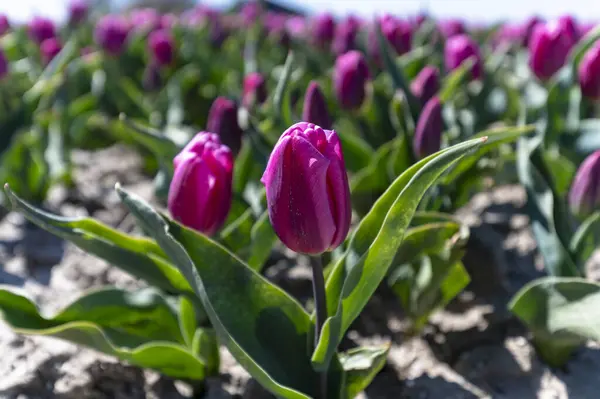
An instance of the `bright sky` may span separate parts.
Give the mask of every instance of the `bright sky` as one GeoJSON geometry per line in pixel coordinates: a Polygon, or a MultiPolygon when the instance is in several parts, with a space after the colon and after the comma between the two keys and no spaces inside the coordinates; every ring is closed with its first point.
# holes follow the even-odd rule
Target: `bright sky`
{"type": "MultiPolygon", "coordinates": [[[[374,13],[393,12],[397,14],[412,14],[424,8],[428,9],[432,15],[443,17],[456,17],[473,20],[521,19],[534,14],[550,18],[566,13],[570,13],[582,20],[600,20],[600,1],[594,0],[422,0],[282,0],[292,4],[298,4],[310,11],[319,11],[328,10],[340,15],[352,12],[361,15],[369,15],[374,13]]],[[[11,19],[23,21],[28,19],[33,15],[43,15],[59,19],[63,18],[68,0],[0,0],[0,13],[7,13],[11,19]]],[[[232,0],[204,0],[203,3],[219,6],[229,4],[232,0]]]]}

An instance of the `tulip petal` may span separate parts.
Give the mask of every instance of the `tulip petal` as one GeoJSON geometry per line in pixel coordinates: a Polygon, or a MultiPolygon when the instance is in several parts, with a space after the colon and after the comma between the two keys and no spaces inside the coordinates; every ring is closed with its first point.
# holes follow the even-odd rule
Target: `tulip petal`
{"type": "Polygon", "coordinates": [[[340,141],[335,131],[331,131],[327,138],[329,145],[326,146],[324,156],[331,161],[327,173],[327,181],[330,197],[332,204],[331,210],[336,228],[335,234],[331,243],[330,250],[338,247],[345,239],[350,228],[351,212],[350,194],[347,174],[340,141]]]}

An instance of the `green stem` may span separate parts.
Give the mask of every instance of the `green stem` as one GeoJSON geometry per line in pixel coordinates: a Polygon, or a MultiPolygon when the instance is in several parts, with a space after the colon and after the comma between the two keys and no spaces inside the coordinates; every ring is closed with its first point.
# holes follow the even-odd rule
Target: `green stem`
{"type": "MultiPolygon", "coordinates": [[[[312,268],[313,280],[312,278],[313,293],[315,304],[316,315],[315,336],[315,348],[317,347],[322,330],[326,320],[327,320],[327,303],[326,298],[325,283],[322,264],[320,256],[315,256],[312,264],[312,268]]],[[[327,371],[321,372],[320,382],[321,399],[327,399],[327,371]]]]}

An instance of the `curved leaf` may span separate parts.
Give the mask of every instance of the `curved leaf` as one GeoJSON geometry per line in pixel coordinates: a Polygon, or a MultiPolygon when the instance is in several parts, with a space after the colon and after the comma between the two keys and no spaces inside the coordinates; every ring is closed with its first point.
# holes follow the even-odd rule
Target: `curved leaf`
{"type": "Polygon", "coordinates": [[[340,360],[344,370],[347,375],[346,379],[347,399],[353,399],[368,386],[376,375],[385,365],[390,347],[390,345],[384,345],[375,347],[359,347],[340,354],[340,360]]]}

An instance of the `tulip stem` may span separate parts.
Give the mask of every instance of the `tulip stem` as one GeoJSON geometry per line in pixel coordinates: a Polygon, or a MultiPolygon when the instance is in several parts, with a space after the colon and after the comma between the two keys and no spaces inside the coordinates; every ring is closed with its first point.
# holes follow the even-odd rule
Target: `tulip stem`
{"type": "MultiPolygon", "coordinates": [[[[327,319],[327,306],[325,284],[322,263],[320,256],[314,256],[312,264],[312,272],[313,276],[312,281],[314,301],[315,301],[316,318],[315,333],[315,348],[317,347],[324,324],[327,319]]],[[[321,373],[320,383],[321,395],[322,399],[327,399],[327,370],[321,373]]]]}

